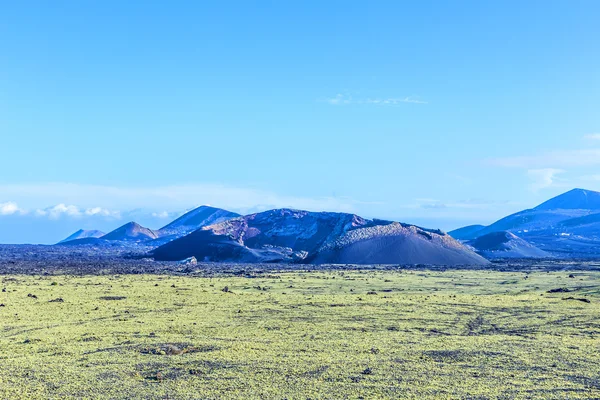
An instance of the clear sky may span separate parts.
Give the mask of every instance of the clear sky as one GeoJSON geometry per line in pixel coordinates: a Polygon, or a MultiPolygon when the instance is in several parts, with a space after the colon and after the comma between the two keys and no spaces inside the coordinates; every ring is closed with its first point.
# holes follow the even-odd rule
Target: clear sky
{"type": "Polygon", "coordinates": [[[394,219],[447,230],[471,223],[487,223],[575,187],[600,190],[600,2],[596,1],[219,1],[24,1],[3,3],[0,22],[0,242],[54,242],[79,227],[109,229],[135,218],[155,229],[184,210],[203,203],[243,212],[279,207],[355,212],[364,216],[394,219]]]}

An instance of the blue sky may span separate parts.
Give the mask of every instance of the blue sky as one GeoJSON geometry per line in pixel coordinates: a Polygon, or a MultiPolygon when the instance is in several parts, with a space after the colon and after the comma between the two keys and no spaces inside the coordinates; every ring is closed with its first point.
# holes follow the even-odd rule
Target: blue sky
{"type": "Polygon", "coordinates": [[[600,23],[599,1],[430,1],[408,2],[298,1],[280,2],[25,1],[3,4],[0,24],[0,242],[54,242],[78,227],[110,229],[134,218],[156,229],[174,215],[202,203],[244,212],[280,207],[356,212],[364,216],[395,219],[448,230],[468,223],[487,223],[577,186],[600,191],[600,23]]]}

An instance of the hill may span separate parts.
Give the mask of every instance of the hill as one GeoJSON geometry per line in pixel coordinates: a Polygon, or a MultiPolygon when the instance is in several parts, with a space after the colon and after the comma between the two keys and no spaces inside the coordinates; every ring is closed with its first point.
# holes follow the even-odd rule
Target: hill
{"type": "Polygon", "coordinates": [[[240,216],[239,214],[222,209],[209,206],[201,206],[186,213],[160,229],[158,232],[160,236],[173,235],[179,237],[198,229],[202,227],[222,222],[240,216]]]}
{"type": "Polygon", "coordinates": [[[524,210],[505,217],[486,227],[472,230],[468,226],[449,232],[454,238],[462,240],[472,240],[496,232],[508,231],[518,236],[530,244],[542,249],[546,252],[560,257],[600,257],[600,192],[581,189],[574,189],[549,200],[531,209],[524,210]]]}
{"type": "Polygon", "coordinates": [[[488,259],[501,258],[550,258],[553,256],[522,239],[512,233],[504,231],[486,234],[466,243],[476,249],[477,253],[488,259]]]}
{"type": "Polygon", "coordinates": [[[124,225],[101,237],[102,240],[123,241],[142,241],[156,239],[160,236],[156,232],[148,228],[146,228],[134,222],[130,222],[124,225]]]}
{"type": "Polygon", "coordinates": [[[68,242],[69,241],[82,239],[93,238],[98,238],[104,236],[105,234],[104,232],[97,230],[85,230],[81,229],[59,242],[60,243],[68,242]]]}
{"type": "Polygon", "coordinates": [[[429,263],[454,265],[465,264],[485,264],[486,260],[440,231],[428,230],[415,226],[380,220],[368,220],[353,214],[305,211],[285,209],[278,209],[236,218],[206,227],[157,248],[152,255],[158,260],[179,260],[194,256],[199,260],[212,261],[257,262],[349,263],[366,264],[370,263],[403,264],[429,263]]]}
{"type": "Polygon", "coordinates": [[[483,225],[470,225],[448,232],[449,235],[458,240],[468,240],[478,236],[477,235],[478,232],[486,227],[483,225]]]}

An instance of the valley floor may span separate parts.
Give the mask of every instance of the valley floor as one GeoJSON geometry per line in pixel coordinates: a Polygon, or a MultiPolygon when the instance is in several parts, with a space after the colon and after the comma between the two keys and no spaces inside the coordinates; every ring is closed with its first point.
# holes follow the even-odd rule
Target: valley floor
{"type": "Polygon", "coordinates": [[[330,271],[271,272],[245,277],[199,277],[164,275],[2,275],[0,282],[0,399],[29,398],[39,399],[90,398],[198,399],[235,398],[315,399],[320,398],[478,398],[600,398],[600,271],[511,272],[475,270],[330,271]]]}

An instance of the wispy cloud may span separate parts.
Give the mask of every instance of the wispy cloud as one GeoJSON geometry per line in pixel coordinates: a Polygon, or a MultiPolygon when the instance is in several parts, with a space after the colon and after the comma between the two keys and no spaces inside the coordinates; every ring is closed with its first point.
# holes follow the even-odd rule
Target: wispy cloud
{"type": "Polygon", "coordinates": [[[600,174],[594,174],[590,175],[586,175],[579,177],[579,181],[580,180],[584,182],[600,182],[600,174]]]}
{"type": "Polygon", "coordinates": [[[590,133],[592,134],[588,134],[584,135],[584,139],[587,140],[592,140],[592,141],[596,140],[600,140],[600,133],[590,133]]]}
{"type": "Polygon", "coordinates": [[[531,169],[527,171],[527,176],[531,179],[530,189],[535,192],[545,188],[552,187],[554,185],[557,175],[565,172],[564,170],[552,168],[544,168],[540,169],[531,169]]]}
{"type": "Polygon", "coordinates": [[[63,216],[70,217],[75,217],[77,218],[85,216],[91,217],[95,216],[104,217],[109,217],[119,219],[121,216],[119,211],[114,211],[99,207],[91,207],[93,208],[82,209],[74,205],[68,205],[61,203],[56,205],[44,208],[39,208],[34,211],[34,215],[41,217],[48,217],[51,219],[57,219],[63,216]]]}
{"type": "Polygon", "coordinates": [[[486,164],[494,166],[514,168],[539,169],[555,168],[574,167],[600,165],[600,148],[593,148],[591,149],[584,149],[557,151],[549,152],[537,155],[527,156],[506,157],[494,158],[486,160],[486,164]]]}
{"type": "Polygon", "coordinates": [[[370,105],[380,105],[385,106],[398,105],[403,103],[424,104],[428,104],[428,102],[419,99],[412,96],[393,98],[354,98],[349,95],[337,94],[336,96],[329,98],[325,99],[325,102],[331,105],[365,104],[370,105]]]}
{"type": "Polygon", "coordinates": [[[156,218],[163,219],[169,219],[174,218],[180,215],[182,213],[163,211],[159,212],[153,212],[151,215],[156,218]]]}
{"type": "Polygon", "coordinates": [[[41,183],[37,184],[24,184],[0,185],[0,193],[34,211],[37,215],[57,218],[64,215],[74,217],[86,215],[118,217],[118,209],[122,214],[126,210],[141,209],[158,214],[166,210],[171,213],[187,209],[197,204],[214,204],[220,207],[243,213],[250,210],[260,211],[272,208],[282,208],[287,207],[318,211],[324,210],[344,212],[354,212],[363,202],[344,197],[313,197],[287,196],[255,188],[239,187],[215,184],[188,184],[146,187],[125,187],[61,183],[41,183]],[[45,208],[40,202],[57,205],[45,208]]]}
{"type": "Polygon", "coordinates": [[[436,209],[448,209],[479,210],[490,210],[500,206],[504,206],[511,203],[504,201],[505,202],[490,201],[482,199],[470,199],[455,201],[444,201],[436,199],[426,198],[416,198],[412,204],[407,204],[401,207],[406,208],[436,209]]]}

